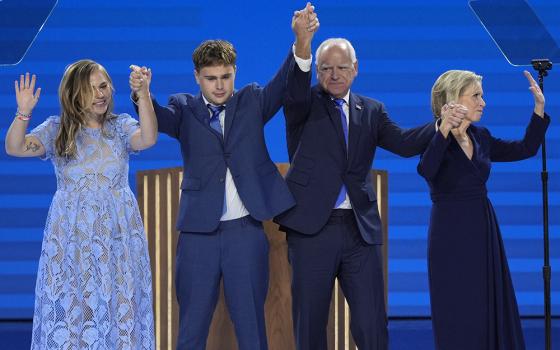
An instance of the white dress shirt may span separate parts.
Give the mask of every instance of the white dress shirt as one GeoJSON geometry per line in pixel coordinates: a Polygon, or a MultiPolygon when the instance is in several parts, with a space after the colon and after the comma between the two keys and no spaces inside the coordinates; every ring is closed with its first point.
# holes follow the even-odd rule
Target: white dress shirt
{"type": "MultiPolygon", "coordinates": [[[[226,169],[225,188],[225,206],[223,214],[219,221],[234,220],[250,214],[245,207],[238,193],[229,168],[226,169]]],[[[293,46],[292,50],[296,62],[302,71],[307,72],[310,70],[312,62],[312,58],[306,59],[301,59],[295,55],[295,46],[293,46]]],[[[226,113],[224,108],[219,115],[219,120],[223,135],[224,133],[224,129],[226,113]]],[[[209,104],[208,100],[203,96],[205,105],[209,104]]],[[[208,107],[209,117],[212,113],[208,107]]]]}

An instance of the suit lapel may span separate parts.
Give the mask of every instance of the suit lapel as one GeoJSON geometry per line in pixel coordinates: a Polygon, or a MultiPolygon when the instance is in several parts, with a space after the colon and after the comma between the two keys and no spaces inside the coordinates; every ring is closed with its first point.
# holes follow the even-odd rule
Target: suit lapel
{"type": "Polygon", "coordinates": [[[209,117],[209,113],[208,108],[205,104],[202,96],[200,93],[190,101],[189,106],[191,108],[192,112],[197,119],[204,125],[210,129],[208,121],[209,117]]]}
{"type": "Polygon", "coordinates": [[[354,94],[350,93],[349,100],[349,117],[348,140],[349,143],[348,148],[348,152],[349,158],[353,156],[355,152],[358,142],[362,128],[362,118],[363,106],[361,100],[357,97],[354,94]]]}
{"type": "Polygon", "coordinates": [[[223,138],[221,134],[220,134],[215,130],[210,127],[209,123],[210,113],[205,103],[201,93],[200,93],[189,103],[189,107],[190,107],[195,118],[199,120],[203,126],[216,136],[222,142],[223,138]]]}
{"type": "Polygon", "coordinates": [[[236,111],[238,99],[237,97],[238,95],[235,91],[233,95],[226,103],[225,113],[224,128],[224,145],[228,139],[230,135],[231,128],[233,124],[233,121],[236,115],[236,111]]]}

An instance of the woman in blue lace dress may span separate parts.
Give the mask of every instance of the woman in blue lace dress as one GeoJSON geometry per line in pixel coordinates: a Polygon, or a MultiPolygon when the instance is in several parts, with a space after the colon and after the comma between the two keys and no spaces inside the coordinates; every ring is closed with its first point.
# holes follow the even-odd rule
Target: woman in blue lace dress
{"type": "MultiPolygon", "coordinates": [[[[33,109],[38,101],[41,89],[35,89],[36,77],[27,73],[14,83],[18,109],[6,137],[6,149],[9,155],[21,157],[38,157],[51,160],[55,168],[57,187],[47,218],[38,270],[31,349],[154,349],[151,273],[146,239],[136,200],[128,184],[129,153],[151,147],[157,140],[157,128],[155,118],[151,118],[149,99],[140,108],[140,123],[127,114],[113,115],[113,89],[110,77],[102,66],[90,60],[80,60],[67,67],[59,88],[61,116],[52,116],[26,135],[26,131],[33,109]]],[[[148,93],[146,89],[135,93],[148,93]]]]}

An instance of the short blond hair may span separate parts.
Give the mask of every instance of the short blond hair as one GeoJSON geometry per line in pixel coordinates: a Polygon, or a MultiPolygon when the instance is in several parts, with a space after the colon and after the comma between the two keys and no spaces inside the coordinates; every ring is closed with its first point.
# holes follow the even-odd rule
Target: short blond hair
{"type": "Polygon", "coordinates": [[[450,102],[456,102],[466,89],[476,83],[481,83],[483,77],[471,71],[463,70],[449,70],[439,76],[432,87],[431,96],[431,106],[432,112],[435,118],[441,118],[441,110],[444,105],[450,102]]]}
{"type": "Polygon", "coordinates": [[[232,44],[228,41],[219,39],[215,40],[207,40],[200,44],[194,51],[192,55],[192,61],[197,72],[200,72],[201,69],[205,67],[220,65],[229,66],[236,66],[236,51],[232,44]]]}

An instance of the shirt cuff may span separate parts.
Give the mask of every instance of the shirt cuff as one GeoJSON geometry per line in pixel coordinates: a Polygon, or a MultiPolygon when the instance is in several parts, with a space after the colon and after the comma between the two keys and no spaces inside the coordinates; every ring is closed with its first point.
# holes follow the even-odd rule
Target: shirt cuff
{"type": "Polygon", "coordinates": [[[138,105],[138,101],[139,99],[137,95],[133,92],[131,92],[130,95],[130,100],[136,105],[138,105]]]}
{"type": "Polygon", "coordinates": [[[292,48],[293,55],[296,62],[301,71],[305,72],[309,72],[311,68],[312,60],[312,54],[311,57],[308,59],[303,59],[296,56],[295,51],[295,45],[293,45],[292,48]]]}
{"type": "MultiPolygon", "coordinates": [[[[137,107],[138,105],[139,97],[133,92],[131,92],[130,95],[130,99],[137,107]]],[[[151,92],[149,96],[150,98],[151,100],[151,92]]]]}

